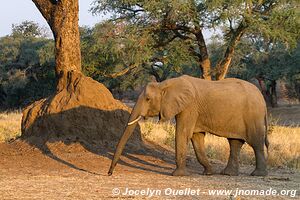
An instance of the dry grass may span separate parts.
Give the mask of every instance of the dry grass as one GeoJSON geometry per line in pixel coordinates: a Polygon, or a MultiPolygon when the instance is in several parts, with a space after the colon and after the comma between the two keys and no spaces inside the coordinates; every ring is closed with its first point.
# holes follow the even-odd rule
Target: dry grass
{"type": "Polygon", "coordinates": [[[275,126],[273,131],[270,135],[270,141],[269,162],[271,166],[286,166],[292,168],[300,169],[300,126],[296,127],[286,126],[288,127],[282,126],[275,126]]]}
{"type": "MultiPolygon", "coordinates": [[[[269,135],[270,146],[269,149],[268,162],[269,166],[274,167],[287,167],[291,168],[300,169],[300,126],[286,126],[272,125],[272,131],[269,135]]],[[[161,124],[151,121],[146,121],[140,123],[143,136],[147,139],[163,145],[167,145],[174,148],[175,133],[175,129],[174,125],[169,122],[161,124]]],[[[210,159],[214,159],[222,161],[226,163],[229,155],[229,145],[227,139],[209,134],[205,138],[205,144],[207,155],[210,159]]],[[[241,164],[255,164],[255,159],[253,150],[248,144],[244,144],[242,149],[240,159],[241,164]]],[[[189,153],[194,156],[194,151],[192,148],[191,143],[189,146],[189,153]]]]}
{"type": "Polygon", "coordinates": [[[158,123],[154,121],[150,120],[148,120],[139,123],[141,128],[142,136],[146,139],[162,145],[167,145],[172,147],[173,148],[174,148],[175,130],[175,125],[170,122],[162,123],[158,123]]]}
{"type": "Polygon", "coordinates": [[[19,111],[16,111],[12,112],[8,112],[0,113],[0,142],[7,142],[16,138],[20,136],[21,134],[21,118],[22,116],[20,112],[19,111]]]}

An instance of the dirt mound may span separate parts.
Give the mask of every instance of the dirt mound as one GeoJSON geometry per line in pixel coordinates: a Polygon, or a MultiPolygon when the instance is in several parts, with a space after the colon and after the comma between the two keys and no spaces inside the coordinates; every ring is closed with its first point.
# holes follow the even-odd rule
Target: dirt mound
{"type": "MultiPolygon", "coordinates": [[[[80,73],[75,71],[71,71],[63,74],[59,80],[56,93],[49,97],[36,102],[29,106],[23,111],[22,126],[22,139],[26,140],[36,145],[59,141],[68,142],[78,141],[90,144],[97,144],[102,143],[114,145],[118,141],[122,134],[130,114],[130,109],[119,101],[114,99],[109,90],[102,84],[80,73]]],[[[130,140],[131,144],[139,145],[142,142],[139,128],[138,127],[130,140]]]]}

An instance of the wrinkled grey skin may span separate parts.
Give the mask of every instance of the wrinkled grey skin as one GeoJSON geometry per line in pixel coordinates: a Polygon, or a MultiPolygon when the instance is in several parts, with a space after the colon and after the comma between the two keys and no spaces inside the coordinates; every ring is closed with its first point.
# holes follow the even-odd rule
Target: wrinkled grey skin
{"type": "MultiPolygon", "coordinates": [[[[219,136],[228,138],[230,146],[230,154],[227,166],[222,173],[228,175],[238,175],[239,171],[239,159],[240,149],[245,141],[254,149],[256,160],[256,167],[251,175],[262,176],[267,175],[266,162],[264,151],[264,146],[268,146],[267,133],[266,104],[259,90],[253,85],[245,81],[237,79],[228,79],[217,81],[210,81],[196,78],[184,75],[180,77],[167,80],[160,83],[149,83],[140,95],[130,116],[129,123],[141,116],[145,117],[160,116],[161,121],[169,120],[175,116],[176,122],[176,138],[175,142],[176,146],[176,168],[172,175],[177,176],[189,175],[186,169],[187,144],[191,140],[198,160],[204,167],[204,174],[212,174],[212,168],[207,159],[204,149],[204,137],[206,132],[219,136]]],[[[137,123],[127,126],[120,140],[110,167],[108,174],[111,175],[126,143],[137,123]]]]}

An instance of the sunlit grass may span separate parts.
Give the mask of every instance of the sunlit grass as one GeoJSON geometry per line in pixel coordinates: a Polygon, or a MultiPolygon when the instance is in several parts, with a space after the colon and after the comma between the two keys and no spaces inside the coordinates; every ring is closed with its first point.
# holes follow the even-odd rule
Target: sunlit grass
{"type": "Polygon", "coordinates": [[[145,139],[149,140],[162,145],[166,145],[170,146],[174,148],[175,130],[175,126],[171,122],[159,123],[155,122],[151,120],[146,120],[148,121],[140,122],[140,124],[142,135],[145,139]]]}
{"type": "Polygon", "coordinates": [[[20,136],[21,134],[21,118],[22,116],[20,112],[18,111],[15,111],[11,112],[6,112],[0,113],[0,142],[7,142],[16,138],[20,136]]]}

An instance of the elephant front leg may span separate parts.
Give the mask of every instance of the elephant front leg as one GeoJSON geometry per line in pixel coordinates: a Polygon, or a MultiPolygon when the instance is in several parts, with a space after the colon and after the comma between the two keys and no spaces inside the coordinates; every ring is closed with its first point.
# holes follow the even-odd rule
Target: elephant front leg
{"type": "Polygon", "coordinates": [[[204,171],[203,174],[206,175],[211,175],[212,173],[212,169],[211,165],[210,165],[206,155],[204,145],[204,141],[205,133],[194,133],[191,140],[192,140],[193,147],[196,155],[197,159],[202,166],[204,167],[204,171]]]}
{"type": "Polygon", "coordinates": [[[176,128],[175,143],[176,163],[176,168],[174,172],[171,174],[174,176],[184,176],[189,175],[186,168],[186,163],[187,149],[188,143],[190,139],[191,138],[193,125],[192,120],[189,121],[187,117],[183,114],[186,114],[184,113],[181,114],[176,116],[176,128]]]}
{"type": "Polygon", "coordinates": [[[184,176],[189,175],[186,168],[186,162],[187,150],[188,142],[186,134],[182,134],[182,133],[177,131],[176,134],[175,144],[176,162],[176,168],[174,172],[171,174],[174,176],[184,176]]]}
{"type": "Polygon", "coordinates": [[[230,154],[227,166],[226,167],[221,173],[227,175],[233,176],[237,176],[239,173],[239,157],[241,148],[244,142],[243,140],[233,139],[228,139],[230,146],[230,154]]]}

